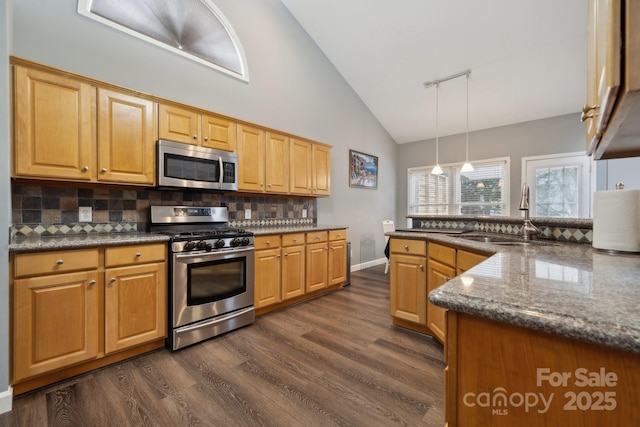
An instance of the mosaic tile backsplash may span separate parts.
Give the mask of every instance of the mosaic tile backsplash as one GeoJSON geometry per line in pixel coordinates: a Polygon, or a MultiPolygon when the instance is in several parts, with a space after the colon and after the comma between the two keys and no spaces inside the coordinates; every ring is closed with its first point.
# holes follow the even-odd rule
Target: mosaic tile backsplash
{"type": "MultiPolygon", "coordinates": [[[[523,226],[522,219],[513,217],[477,218],[468,217],[464,218],[432,218],[412,218],[412,228],[433,229],[445,229],[475,231],[512,235],[521,235],[523,226]]],[[[580,219],[550,220],[546,222],[541,218],[532,218],[532,222],[542,231],[538,238],[567,242],[591,244],[593,239],[592,220],[588,219],[580,219]]]]}
{"type": "Polygon", "coordinates": [[[128,190],[101,188],[84,189],[80,188],[35,186],[12,184],[12,219],[14,235],[54,235],[77,234],[96,232],[120,232],[149,231],[149,205],[227,206],[230,226],[251,226],[295,224],[312,224],[316,222],[317,203],[315,198],[269,197],[232,195],[211,192],[158,190],[154,189],[128,190]],[[92,222],[79,222],[79,213],[77,209],[82,206],[92,207],[92,222]],[[251,218],[245,218],[245,209],[251,209],[251,218]],[[303,209],[307,209],[307,218],[302,218],[303,209]]]}

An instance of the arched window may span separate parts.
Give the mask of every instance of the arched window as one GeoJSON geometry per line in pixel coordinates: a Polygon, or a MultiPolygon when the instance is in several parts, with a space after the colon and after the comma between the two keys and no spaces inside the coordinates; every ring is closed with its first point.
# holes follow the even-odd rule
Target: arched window
{"type": "Polygon", "coordinates": [[[78,13],[161,47],[188,58],[245,81],[248,81],[248,73],[243,50],[232,28],[221,13],[210,0],[139,0],[135,1],[125,0],[78,0],[78,13]]]}

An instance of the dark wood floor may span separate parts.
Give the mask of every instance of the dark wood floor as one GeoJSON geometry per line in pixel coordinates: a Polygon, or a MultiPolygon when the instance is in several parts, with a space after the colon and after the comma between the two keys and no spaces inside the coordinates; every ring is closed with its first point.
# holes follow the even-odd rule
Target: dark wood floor
{"type": "Polygon", "coordinates": [[[255,324],[176,352],[160,350],[14,399],[12,412],[0,415],[0,426],[287,426],[326,426],[339,425],[372,426],[402,425],[409,426],[443,426],[443,355],[441,346],[428,337],[392,327],[388,309],[388,277],[383,274],[383,265],[353,273],[352,285],[319,298],[260,317],[255,324]]]}

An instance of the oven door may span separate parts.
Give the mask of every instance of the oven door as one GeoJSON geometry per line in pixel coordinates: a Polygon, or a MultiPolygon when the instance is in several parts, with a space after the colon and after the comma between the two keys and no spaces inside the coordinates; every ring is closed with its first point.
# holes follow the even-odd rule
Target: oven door
{"type": "Polygon", "coordinates": [[[173,255],[172,290],[172,324],[174,328],[221,315],[254,305],[254,281],[255,251],[253,247],[247,248],[239,248],[214,252],[180,253],[173,255]]]}

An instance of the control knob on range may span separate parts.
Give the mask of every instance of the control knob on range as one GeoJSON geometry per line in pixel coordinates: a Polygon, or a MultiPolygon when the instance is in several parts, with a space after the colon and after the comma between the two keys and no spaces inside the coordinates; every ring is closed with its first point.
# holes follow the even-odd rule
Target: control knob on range
{"type": "Polygon", "coordinates": [[[197,249],[201,250],[205,250],[209,253],[212,249],[212,245],[209,243],[205,241],[199,241],[197,244],[197,249]]]}
{"type": "Polygon", "coordinates": [[[214,244],[215,248],[223,248],[225,244],[224,240],[222,239],[218,239],[214,244]]]}
{"type": "Polygon", "coordinates": [[[249,245],[250,241],[251,240],[247,237],[243,237],[241,241],[241,243],[244,247],[245,246],[249,245]]]}
{"type": "Polygon", "coordinates": [[[234,247],[240,246],[241,242],[241,239],[236,237],[237,238],[233,238],[230,243],[231,246],[234,247]]]}
{"type": "Polygon", "coordinates": [[[185,251],[191,251],[196,249],[196,243],[193,241],[189,241],[185,243],[184,248],[185,251]]]}

